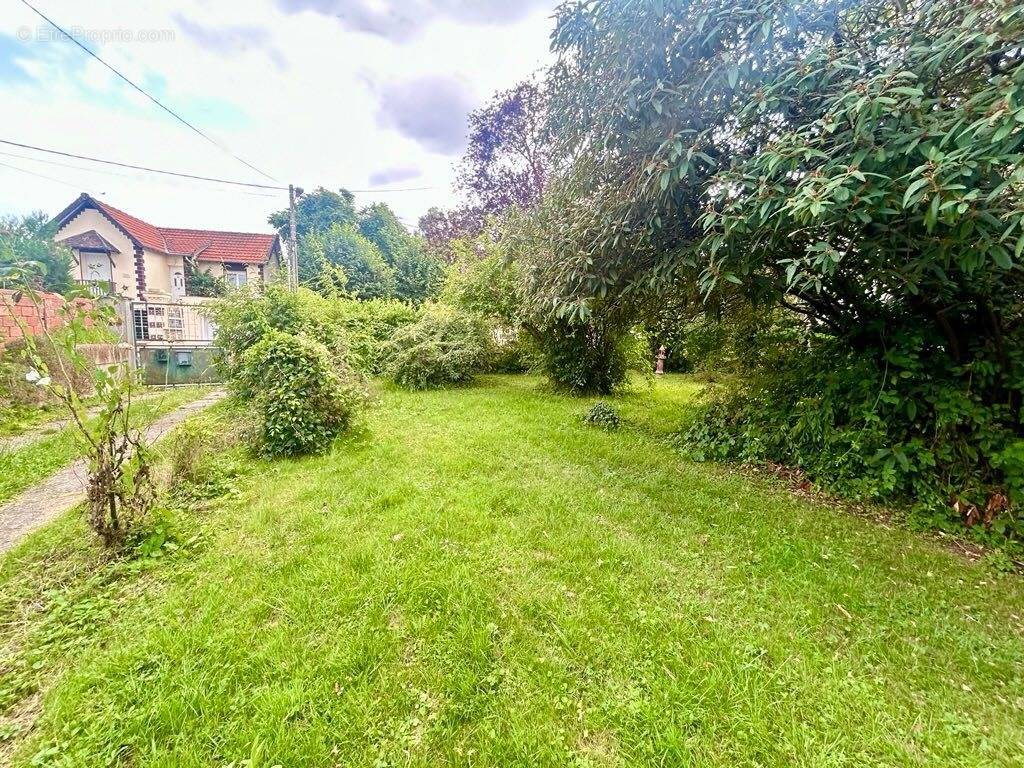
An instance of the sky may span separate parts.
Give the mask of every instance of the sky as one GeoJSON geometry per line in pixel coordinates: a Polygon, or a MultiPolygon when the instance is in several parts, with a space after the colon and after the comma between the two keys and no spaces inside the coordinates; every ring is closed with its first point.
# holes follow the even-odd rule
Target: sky
{"type": "MultiPolygon", "coordinates": [[[[405,192],[356,192],[357,206],[386,201],[411,228],[429,207],[455,205],[454,168],[465,146],[467,114],[548,64],[554,0],[113,0],[85,4],[79,0],[30,0],[32,4],[121,72],[217,142],[210,143],[152,103],[56,32],[19,0],[0,0],[0,139],[167,170],[257,183],[352,189],[428,188],[405,192]],[[232,154],[274,178],[273,182],[245,165],[232,154]]],[[[180,180],[0,145],[0,215],[42,210],[54,216],[83,191],[157,225],[268,232],[267,215],[287,206],[287,193],[180,180]]]]}

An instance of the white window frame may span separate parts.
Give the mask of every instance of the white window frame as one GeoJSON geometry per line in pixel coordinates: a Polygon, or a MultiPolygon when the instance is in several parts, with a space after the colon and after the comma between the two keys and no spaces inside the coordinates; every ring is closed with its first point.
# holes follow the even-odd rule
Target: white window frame
{"type": "Polygon", "coordinates": [[[246,269],[233,269],[224,267],[224,277],[225,281],[229,287],[237,289],[246,286],[248,279],[248,274],[246,269]]]}

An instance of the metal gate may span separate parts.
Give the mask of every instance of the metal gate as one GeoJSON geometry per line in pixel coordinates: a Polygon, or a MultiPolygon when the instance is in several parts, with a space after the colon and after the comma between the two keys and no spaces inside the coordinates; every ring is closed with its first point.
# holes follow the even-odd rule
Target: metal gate
{"type": "Polygon", "coordinates": [[[130,311],[125,319],[129,325],[136,367],[142,370],[145,383],[153,385],[174,385],[215,382],[220,380],[214,364],[218,350],[213,346],[216,330],[215,325],[205,312],[203,304],[194,303],[135,301],[130,303],[130,311]]]}

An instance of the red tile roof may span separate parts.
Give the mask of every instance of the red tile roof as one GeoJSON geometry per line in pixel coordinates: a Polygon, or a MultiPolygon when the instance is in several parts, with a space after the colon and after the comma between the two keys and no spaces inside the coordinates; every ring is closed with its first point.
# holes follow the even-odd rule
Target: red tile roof
{"type": "Polygon", "coordinates": [[[169,228],[160,228],[171,252],[188,254],[194,256],[199,260],[229,262],[246,262],[263,263],[268,260],[277,240],[277,235],[169,228]]]}
{"type": "Polygon", "coordinates": [[[58,228],[85,208],[94,207],[107,217],[138,245],[167,254],[194,257],[199,260],[225,262],[264,263],[268,261],[278,244],[278,236],[274,234],[248,233],[161,227],[155,226],[83,193],[76,201],[56,218],[58,228]]]}

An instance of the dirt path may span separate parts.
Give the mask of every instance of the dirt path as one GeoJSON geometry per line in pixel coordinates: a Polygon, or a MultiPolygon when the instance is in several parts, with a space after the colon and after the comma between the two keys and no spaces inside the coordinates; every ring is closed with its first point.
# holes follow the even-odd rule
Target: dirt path
{"type": "MultiPolygon", "coordinates": [[[[87,464],[81,458],[0,507],[0,555],[12,548],[25,536],[71,508],[84,499],[87,464]]],[[[222,390],[216,390],[158,419],[148,427],[145,434],[147,442],[151,444],[155,442],[185,419],[222,399],[226,393],[222,390]]]]}

